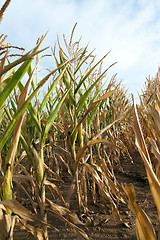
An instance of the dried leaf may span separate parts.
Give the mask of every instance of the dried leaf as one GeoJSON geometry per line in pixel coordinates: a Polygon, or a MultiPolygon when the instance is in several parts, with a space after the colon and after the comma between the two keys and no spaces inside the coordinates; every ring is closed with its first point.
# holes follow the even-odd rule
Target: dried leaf
{"type": "Polygon", "coordinates": [[[7,239],[9,240],[13,240],[13,231],[15,223],[15,215],[13,218],[8,212],[7,214],[7,210],[2,203],[1,205],[0,203],[0,239],[3,240],[7,239]]]}
{"type": "Polygon", "coordinates": [[[129,201],[128,205],[131,211],[136,214],[136,224],[138,235],[138,239],[145,240],[157,240],[155,232],[150,220],[147,215],[140,206],[139,207],[135,200],[135,194],[134,189],[132,184],[124,186],[124,189],[127,195],[128,195],[129,201]]]}
{"type": "Polygon", "coordinates": [[[160,198],[160,184],[156,175],[153,170],[149,154],[147,148],[142,132],[141,127],[140,125],[137,110],[135,105],[134,123],[134,127],[136,138],[136,144],[141,155],[143,161],[145,165],[146,170],[149,183],[152,194],[157,208],[159,219],[159,223],[160,221],[160,204],[159,206],[160,198]]]}
{"type": "Polygon", "coordinates": [[[45,181],[45,185],[46,185],[52,188],[52,189],[59,197],[64,205],[66,204],[64,199],[58,187],[53,183],[47,180],[45,181]]]}
{"type": "Polygon", "coordinates": [[[158,147],[156,143],[156,141],[151,138],[150,139],[151,144],[152,148],[152,151],[156,157],[160,165],[160,153],[158,147]]]}
{"type": "Polygon", "coordinates": [[[92,140],[99,138],[102,134],[110,128],[117,122],[121,120],[121,121],[125,119],[126,117],[130,112],[132,108],[131,106],[130,108],[127,109],[129,110],[127,110],[122,114],[115,120],[111,123],[102,129],[92,140]]]}
{"type": "Polygon", "coordinates": [[[51,209],[51,213],[52,211],[58,218],[67,223],[72,227],[74,231],[78,238],[79,239],[84,239],[89,240],[88,236],[83,230],[78,227],[73,223],[70,221],[71,220],[76,222],[80,223],[81,221],[76,218],[79,218],[74,215],[76,214],[71,213],[69,209],[59,206],[55,204],[51,201],[48,198],[47,201],[50,205],[51,209]],[[67,217],[68,218],[67,220],[65,217],[67,217]],[[69,220],[69,216],[70,218],[70,220],[69,220]]]}
{"type": "MultiPolygon", "coordinates": [[[[58,157],[60,159],[67,169],[69,174],[72,176],[72,173],[70,168],[68,164],[69,163],[65,163],[67,162],[61,157],[63,156],[60,156],[60,155],[56,153],[56,154],[58,157]]],[[[67,151],[66,152],[67,154],[67,151]]]]}
{"type": "Polygon", "coordinates": [[[74,213],[71,213],[67,214],[67,216],[68,220],[74,224],[79,225],[86,225],[81,221],[80,220],[77,215],[77,214],[73,212],[74,213]]]}
{"type": "Polygon", "coordinates": [[[17,217],[16,222],[16,228],[21,230],[25,230],[33,236],[36,238],[34,239],[41,240],[45,239],[43,237],[43,233],[42,229],[35,227],[29,224],[28,225],[26,221],[21,219],[17,217]]]}
{"type": "Polygon", "coordinates": [[[13,177],[13,181],[22,181],[31,180],[35,180],[35,178],[33,177],[20,174],[14,174],[13,177]]]}
{"type": "Polygon", "coordinates": [[[22,218],[26,220],[40,222],[42,221],[37,217],[31,213],[30,212],[30,211],[23,206],[17,201],[13,199],[11,200],[10,199],[6,200],[0,201],[0,204],[2,204],[7,208],[11,209],[14,213],[18,215],[22,218]]]}
{"type": "Polygon", "coordinates": [[[87,144],[88,146],[91,145],[102,143],[110,147],[112,147],[115,151],[116,148],[113,143],[108,140],[104,139],[92,139],[94,140],[90,140],[87,144]]]}

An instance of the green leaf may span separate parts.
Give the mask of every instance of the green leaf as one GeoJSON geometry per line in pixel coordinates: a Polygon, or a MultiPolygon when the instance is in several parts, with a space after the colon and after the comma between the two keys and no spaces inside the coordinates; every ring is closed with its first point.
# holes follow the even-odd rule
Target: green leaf
{"type": "Polygon", "coordinates": [[[41,148],[44,146],[45,142],[48,132],[52,125],[59,111],[61,106],[64,101],[70,90],[71,89],[68,89],[57,105],[53,111],[50,115],[47,121],[47,122],[42,138],[41,144],[41,148]]]}
{"type": "Polygon", "coordinates": [[[93,71],[103,60],[108,54],[108,53],[96,64],[83,76],[78,85],[76,89],[75,90],[74,94],[76,95],[80,88],[83,83],[86,79],[93,71]]]}
{"type": "Polygon", "coordinates": [[[54,81],[51,86],[48,90],[47,94],[45,95],[39,109],[39,113],[40,115],[42,111],[47,102],[47,101],[49,98],[51,94],[60,80],[63,76],[64,73],[66,69],[66,66],[61,73],[59,75],[54,81]]]}
{"type": "Polygon", "coordinates": [[[99,107],[99,103],[113,94],[115,90],[108,92],[103,95],[100,99],[94,102],[92,102],[92,105],[91,103],[88,109],[85,113],[84,115],[77,125],[72,132],[71,137],[71,144],[73,144],[73,142],[74,142],[76,138],[76,134],[80,126],[90,112],[94,109],[94,110],[97,109],[97,104],[99,107]]]}
{"type": "Polygon", "coordinates": [[[36,94],[39,90],[46,82],[52,74],[58,70],[59,69],[56,69],[54,70],[41,80],[41,81],[38,86],[35,90],[28,98],[24,103],[19,109],[10,123],[7,128],[3,135],[0,138],[0,153],[2,149],[11,133],[15,125],[25,110],[28,105],[28,104],[36,94]]]}
{"type": "Polygon", "coordinates": [[[84,105],[87,98],[92,90],[95,86],[101,79],[108,70],[109,68],[115,64],[117,63],[114,63],[108,67],[98,78],[90,87],[83,95],[80,99],[78,103],[78,106],[76,110],[76,116],[77,118],[83,106],[84,105]]]}
{"type": "MultiPolygon", "coordinates": [[[[32,69],[31,63],[28,69],[28,72],[27,70],[29,77],[31,75],[33,70],[32,69]]],[[[34,78],[32,78],[32,82],[31,83],[33,91],[36,89],[35,82],[34,83],[34,78]]],[[[37,102],[39,102],[39,98],[37,93],[35,96],[37,100],[37,102]]]]}
{"type": "MultiPolygon", "coordinates": [[[[38,131],[41,133],[42,131],[40,122],[37,117],[35,110],[32,105],[31,102],[29,102],[27,107],[31,118],[35,125],[38,131]]],[[[18,85],[20,90],[22,93],[22,91],[24,87],[22,83],[20,81],[18,85]]]]}
{"type": "Polygon", "coordinates": [[[0,70],[0,77],[5,73],[9,71],[9,70],[13,68],[19,64],[25,61],[32,60],[33,57],[43,51],[47,49],[48,49],[48,47],[41,50],[37,51],[38,50],[40,46],[47,34],[47,32],[45,35],[41,37],[38,43],[34,49],[33,50],[31,54],[29,53],[32,51],[30,51],[19,59],[13,62],[14,63],[9,63],[8,65],[3,68],[5,69],[0,70]]]}
{"type": "MultiPolygon", "coordinates": [[[[39,53],[40,52],[44,51],[46,49],[41,50],[37,52],[35,51],[38,49],[39,45],[37,46],[36,46],[32,53],[32,54],[29,55],[25,58],[27,59],[19,68],[8,81],[4,88],[0,93],[0,108],[2,107],[6,100],[9,95],[18,83],[22,78],[28,69],[28,68],[31,63],[33,59],[33,56],[39,53]]],[[[0,77],[1,75],[1,70],[0,72],[0,77]]]]}
{"type": "Polygon", "coordinates": [[[32,60],[30,60],[32,59],[28,60],[22,64],[22,65],[14,74],[5,86],[3,90],[2,91],[1,93],[0,91],[0,108],[2,107],[5,102],[7,98],[14,88],[18,83],[24,75],[26,72],[28,67],[32,60]]]}
{"type": "Polygon", "coordinates": [[[74,72],[75,75],[77,72],[86,61],[92,54],[94,50],[87,56],[83,59],[84,56],[87,50],[88,46],[88,44],[83,51],[81,55],[78,63],[74,72]],[[83,60],[83,61],[80,60],[84,59],[83,60]]]}

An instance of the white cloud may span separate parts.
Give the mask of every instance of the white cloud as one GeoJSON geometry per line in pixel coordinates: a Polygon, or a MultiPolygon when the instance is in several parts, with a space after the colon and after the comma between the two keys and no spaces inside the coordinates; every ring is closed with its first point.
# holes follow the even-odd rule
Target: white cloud
{"type": "Polygon", "coordinates": [[[109,70],[111,74],[118,73],[118,78],[126,82],[130,92],[136,92],[141,88],[148,74],[155,75],[159,64],[160,48],[160,4],[159,0],[127,0],[114,0],[110,1],[102,0],[42,0],[13,0],[8,8],[1,25],[1,29],[2,33],[9,34],[8,40],[15,44],[29,48],[33,47],[38,37],[45,33],[49,28],[50,30],[45,43],[53,46],[55,42],[57,32],[61,37],[63,33],[69,37],[75,22],[79,22],[75,33],[76,39],[83,35],[83,44],[85,45],[90,41],[90,50],[96,48],[98,59],[110,50],[113,50],[107,58],[105,62],[106,67],[114,61],[118,61],[118,65],[109,70]]]}

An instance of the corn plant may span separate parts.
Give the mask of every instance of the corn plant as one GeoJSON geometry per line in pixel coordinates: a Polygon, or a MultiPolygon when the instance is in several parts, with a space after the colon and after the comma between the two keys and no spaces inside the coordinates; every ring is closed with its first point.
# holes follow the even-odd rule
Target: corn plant
{"type": "MultiPolygon", "coordinates": [[[[159,119],[160,121],[159,114],[160,99],[159,86],[159,74],[153,79],[148,79],[145,85],[145,89],[140,97],[141,103],[139,107],[134,104],[134,128],[136,140],[136,144],[141,156],[144,163],[150,188],[155,204],[157,208],[157,212],[159,220],[159,225],[160,227],[160,215],[159,198],[160,194],[159,167],[159,155],[160,157],[159,150],[159,119]],[[140,118],[139,120],[138,114],[138,110],[140,118]],[[139,123],[141,119],[141,124],[139,123]]],[[[155,233],[155,231],[149,218],[142,208],[139,207],[135,200],[135,194],[133,186],[125,186],[125,190],[129,198],[129,207],[134,214],[135,212],[136,216],[137,238],[139,239],[160,239],[160,234],[159,227],[158,231],[158,238],[155,233]]]]}
{"type": "MultiPolygon", "coordinates": [[[[8,199],[12,199],[12,175],[16,182],[18,181],[15,179],[27,180],[31,180],[40,209],[41,221],[37,221],[43,226],[43,232],[39,229],[35,230],[34,227],[27,224],[24,228],[29,230],[30,234],[31,234],[42,239],[44,234],[45,239],[48,239],[47,228],[49,226],[47,223],[47,216],[45,208],[45,204],[46,200],[45,195],[45,186],[49,186],[57,192],[64,203],[63,198],[58,189],[54,184],[46,180],[46,175],[44,172],[44,166],[43,149],[45,141],[47,134],[62,103],[68,92],[68,90],[66,93],[58,103],[53,111],[48,117],[46,124],[44,128],[44,123],[42,120],[42,126],[39,116],[36,112],[31,103],[31,99],[35,96],[38,91],[48,79],[51,75],[57,71],[56,69],[50,73],[45,77],[40,82],[27,99],[25,102],[25,97],[26,89],[28,88],[29,82],[33,81],[33,74],[35,70],[30,73],[29,68],[30,70],[31,64],[28,68],[29,79],[25,87],[19,80],[18,84],[20,95],[16,94],[15,100],[12,99],[12,110],[13,114],[5,108],[5,115],[7,115],[9,123],[7,130],[10,135],[12,129],[11,126],[15,127],[14,128],[14,133],[11,147],[10,148],[6,157],[3,185],[2,191],[3,205],[9,209],[13,211],[22,217],[23,213],[20,214],[17,210],[15,201],[14,202],[15,207],[10,206],[13,202],[8,202],[8,199]],[[32,179],[22,165],[18,164],[26,175],[26,177],[18,175],[18,178],[15,177],[16,166],[14,166],[14,160],[16,152],[18,146],[19,138],[30,160],[31,166],[33,167],[38,189],[32,179]],[[23,118],[20,114],[20,111],[24,111],[27,106],[28,111],[39,135],[39,139],[38,140],[40,143],[39,147],[40,151],[39,152],[36,146],[36,143],[33,142],[33,146],[31,148],[30,143],[26,138],[21,126],[23,118]],[[17,121],[20,116],[21,120],[15,126],[15,121],[17,121]],[[19,100],[16,104],[16,97],[19,100]]],[[[80,229],[73,224],[69,222],[72,227],[75,228],[75,232],[85,236],[87,240],[87,235],[80,229]]],[[[6,130],[1,137],[2,140],[1,145],[1,150],[5,144],[7,140],[7,135],[6,130]]],[[[16,223],[16,226],[22,227],[24,224],[22,220],[18,218],[18,223],[16,223]]],[[[66,212],[66,216],[73,215],[68,209],[64,208],[62,212],[66,212]]],[[[60,79],[61,75],[56,78],[51,87],[55,86],[60,79]]],[[[35,203],[34,205],[32,198],[30,197],[31,202],[36,213],[35,203]]],[[[50,201],[52,208],[61,208],[55,205],[50,201]]],[[[67,221],[65,217],[61,217],[63,221],[67,221]]],[[[13,77],[17,72],[18,70],[13,72],[13,77]]],[[[53,214],[57,214],[57,210],[56,212],[53,210],[53,214]]],[[[25,193],[29,195],[29,194],[25,189],[25,193]]],[[[60,209],[59,212],[58,218],[61,213],[60,209]]],[[[37,219],[33,217],[32,221],[37,219]]],[[[41,41],[37,44],[40,45],[41,41]]],[[[42,104],[44,103],[42,100],[42,104]]],[[[23,157],[19,158],[22,159],[23,157]]]]}
{"type": "MultiPolygon", "coordinates": [[[[14,129],[14,133],[12,143],[7,155],[5,156],[4,171],[0,168],[3,175],[3,179],[1,187],[1,208],[0,212],[1,222],[1,229],[4,229],[1,232],[0,239],[13,239],[13,230],[15,222],[15,217],[11,217],[10,213],[13,208],[16,213],[17,208],[16,203],[12,198],[12,181],[14,161],[15,159],[21,128],[23,122],[24,114],[27,105],[35,95],[36,91],[27,99],[28,92],[32,78],[30,77],[27,82],[25,86],[23,91],[19,97],[16,113],[13,117],[12,121],[8,125],[6,129],[3,132],[0,137],[0,145],[1,145],[0,149],[2,150],[5,144],[13,129],[14,129]]],[[[0,121],[2,123],[4,106],[7,99],[18,83],[22,78],[30,65],[33,57],[38,53],[38,49],[43,39],[39,43],[32,52],[27,54],[11,64],[5,65],[5,61],[7,60],[8,54],[9,45],[4,43],[6,36],[1,35],[1,43],[0,41],[1,48],[1,53],[2,59],[1,57],[0,72],[0,90],[1,88],[0,97],[0,121]],[[12,74],[12,70],[20,63],[22,63],[20,67],[12,74]]],[[[4,12],[10,1],[6,1],[0,12],[0,19],[1,21],[4,12]]],[[[24,208],[22,207],[19,211],[22,217],[24,208]]],[[[26,209],[27,214],[29,214],[27,211],[26,209]]]]}
{"type": "MultiPolygon", "coordinates": [[[[7,155],[3,154],[1,160],[5,160],[4,165],[1,161],[2,165],[0,169],[3,175],[2,186],[0,191],[1,195],[1,206],[0,210],[1,228],[0,239],[13,239],[13,231],[15,223],[17,227],[25,229],[31,234],[38,239],[43,239],[43,234],[46,240],[48,239],[46,226],[48,226],[44,214],[45,202],[44,175],[43,148],[46,136],[52,123],[51,122],[56,115],[67,93],[63,96],[61,101],[57,105],[53,112],[48,119],[48,124],[42,133],[39,122],[30,101],[36,96],[38,91],[45,83],[51,75],[55,73],[57,69],[53,71],[40,81],[37,87],[34,87],[33,76],[37,66],[36,66],[32,72],[31,64],[33,57],[45,49],[38,51],[40,45],[44,38],[43,36],[38,42],[37,45],[33,51],[26,54],[19,59],[7,65],[5,65],[8,55],[8,44],[3,44],[6,36],[1,35],[1,56],[4,55],[1,60],[0,71],[0,87],[1,91],[0,96],[1,104],[0,117],[1,127],[3,128],[4,121],[6,127],[0,137],[1,152],[14,128],[14,133],[12,137],[12,143],[9,147],[7,155]],[[16,201],[12,199],[12,179],[21,179],[20,181],[32,179],[32,183],[34,179],[27,175],[26,177],[18,174],[18,178],[15,175],[15,168],[14,164],[18,146],[19,140],[20,139],[30,158],[32,165],[34,168],[35,175],[38,185],[41,203],[39,200],[42,220],[31,213],[16,201]],[[39,156],[34,148],[30,148],[28,143],[21,132],[26,106],[28,110],[38,130],[41,130],[41,145],[40,158],[39,156]],[[43,231],[30,225],[25,223],[24,220],[27,220],[39,222],[43,227],[43,231]],[[21,80],[26,72],[28,72],[29,77],[27,82],[24,87],[21,80]],[[33,91],[28,98],[28,93],[32,83],[33,91]],[[16,94],[15,88],[19,87],[20,95],[16,94]],[[17,215],[13,217],[10,215],[12,210],[17,215]],[[22,65],[16,70],[16,66],[20,64],[22,65]],[[4,106],[8,100],[8,108],[4,106]],[[28,148],[32,150],[29,155],[28,148]],[[11,93],[14,91],[15,96],[11,93]],[[10,104],[13,108],[11,111],[10,104]],[[9,123],[5,122],[5,118],[9,123]],[[2,166],[4,166],[4,172],[2,167],[2,166]],[[35,157],[35,162],[33,158],[33,157],[35,157]]],[[[80,229],[73,224],[69,222],[73,228],[87,239],[87,235],[80,229]]],[[[2,17],[7,5],[11,1],[6,1],[0,12],[1,21],[2,17]]],[[[65,215],[71,215],[70,211],[64,208],[62,212],[66,211],[65,215]]],[[[59,77],[52,86],[52,90],[54,86],[58,82],[59,77]]],[[[54,188],[56,187],[48,182],[46,183],[54,188]]],[[[62,220],[67,221],[63,216],[61,216],[62,220]]],[[[59,209],[59,215],[63,215],[60,211],[59,209]]],[[[32,199],[30,197],[34,208],[35,209],[32,199]]],[[[56,206],[56,213],[58,215],[56,206]]],[[[26,174],[28,173],[23,169],[26,174]]],[[[55,206],[52,206],[53,210],[55,206]]]]}
{"type": "MultiPolygon", "coordinates": [[[[62,141],[61,149],[64,154],[55,154],[55,163],[59,160],[64,164],[72,178],[70,189],[66,198],[66,202],[70,207],[70,200],[74,192],[76,193],[79,209],[79,211],[88,215],[89,217],[89,212],[87,203],[88,199],[88,189],[90,187],[94,203],[97,202],[96,186],[98,186],[99,192],[105,202],[108,201],[117,217],[123,223],[118,210],[118,206],[119,202],[126,204],[126,199],[120,185],[116,179],[114,172],[112,160],[116,154],[116,145],[111,133],[109,138],[103,138],[104,134],[109,137],[109,129],[127,116],[131,109],[127,101],[121,104],[120,108],[120,113],[113,120],[111,115],[110,119],[106,124],[106,119],[103,121],[107,114],[111,109],[113,105],[106,109],[107,101],[110,98],[113,104],[112,96],[117,90],[117,100],[120,94],[120,90],[118,94],[118,87],[115,82],[113,77],[105,90],[103,88],[106,84],[106,73],[113,64],[102,72],[102,61],[108,54],[95,64],[95,58],[92,53],[94,52],[88,53],[88,45],[84,48],[80,48],[80,41],[74,43],[73,40],[74,26],[69,43],[68,43],[64,36],[64,40],[67,52],[63,51],[58,38],[59,57],[57,57],[55,48],[53,51],[54,58],[58,67],[73,58],[73,61],[68,63],[67,67],[61,68],[59,72],[60,74],[64,71],[63,77],[61,78],[59,91],[63,93],[66,88],[70,91],[69,92],[62,105],[60,111],[60,116],[58,116],[57,120],[61,125],[61,130],[64,141],[62,141]],[[111,193],[113,190],[113,196],[111,193]],[[124,105],[122,110],[122,105],[124,105]]],[[[116,102],[124,100],[122,96],[116,102]]],[[[59,138],[56,143],[60,142],[59,138]]],[[[60,147],[58,143],[56,147],[60,147]]]]}
{"type": "MultiPolygon", "coordinates": [[[[44,56],[39,55],[46,49],[38,50],[45,36],[38,40],[35,48],[26,54],[19,54],[19,58],[11,63],[9,51],[12,47],[4,43],[6,36],[0,35],[0,76],[0,150],[1,154],[0,161],[1,180],[0,195],[0,228],[4,230],[0,234],[0,239],[13,239],[13,232],[14,224],[17,228],[28,231],[28,237],[33,236],[37,239],[49,239],[48,228],[55,228],[46,222],[48,212],[53,214],[72,227],[77,236],[84,239],[88,239],[87,233],[75,225],[79,224],[84,225],[75,213],[70,210],[70,202],[72,195],[76,194],[80,214],[84,213],[93,222],[87,203],[90,191],[94,202],[98,204],[97,191],[105,205],[110,205],[114,213],[121,222],[123,222],[118,209],[119,203],[127,204],[126,197],[114,173],[114,165],[118,164],[120,169],[120,154],[129,153],[127,144],[122,140],[121,136],[126,133],[129,126],[130,114],[132,107],[121,84],[116,83],[115,76],[107,83],[107,72],[115,63],[103,71],[102,63],[109,53],[97,62],[93,52],[88,52],[88,46],[80,49],[80,41],[73,43],[73,37],[75,28],[74,26],[69,43],[63,37],[67,52],[63,50],[58,38],[58,58],[56,47],[51,50],[57,67],[48,73],[43,79],[39,80],[37,75],[39,63],[44,56]],[[56,182],[63,184],[64,167],[70,176],[70,188],[66,198],[63,197],[56,182]],[[31,204],[34,215],[20,204],[22,190],[31,204]],[[42,98],[38,95],[41,88],[50,80],[42,98]],[[61,200],[61,206],[54,202],[55,194],[61,200]],[[26,221],[36,221],[39,227],[31,225],[26,221]],[[13,192],[13,182],[18,188],[13,192]],[[46,188],[51,194],[51,198],[46,193],[46,188]],[[26,75],[28,78],[25,84],[25,80],[26,75]],[[28,163],[23,164],[23,160],[28,163]]],[[[0,12],[0,23],[4,12],[10,1],[6,1],[0,12]]],[[[12,46],[19,51],[24,49],[12,46]]]]}
{"type": "MultiPolygon", "coordinates": [[[[2,150],[5,144],[13,129],[14,131],[12,143],[5,158],[2,187],[1,190],[1,194],[2,204],[5,206],[5,203],[3,204],[3,201],[7,201],[12,198],[12,184],[13,170],[16,153],[20,135],[26,107],[38,90],[38,88],[28,97],[27,97],[30,85],[32,79],[32,75],[30,76],[20,96],[19,97],[16,112],[8,125],[8,126],[0,137],[0,145],[1,145],[0,149],[2,150]]],[[[8,74],[8,69],[12,69],[17,65],[14,61],[11,66],[2,67],[1,72],[1,91],[0,95],[1,103],[1,112],[3,111],[5,103],[8,97],[22,78],[30,65],[33,57],[38,53],[38,49],[43,39],[43,37],[40,42],[32,52],[31,54],[28,54],[19,61],[17,62],[19,63],[24,61],[18,69],[14,73],[7,77],[5,74],[3,78],[4,73],[8,74]]],[[[11,228],[13,233],[13,228],[9,227],[9,222],[7,222],[8,226],[8,233],[5,234],[11,234],[11,228]]],[[[11,213],[12,208],[8,207],[8,213],[11,213]]],[[[4,62],[7,56],[7,52],[2,60],[4,62]]],[[[11,218],[7,215],[9,220],[11,218]]],[[[2,112],[1,116],[4,114],[2,112]]],[[[45,83],[43,82],[42,86],[45,83]]],[[[11,225],[11,220],[10,223],[11,225]]]]}

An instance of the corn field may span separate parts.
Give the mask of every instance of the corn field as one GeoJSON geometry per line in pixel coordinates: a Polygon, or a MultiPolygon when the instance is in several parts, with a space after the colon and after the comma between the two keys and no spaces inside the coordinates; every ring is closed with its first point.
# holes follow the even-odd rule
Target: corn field
{"type": "MultiPolygon", "coordinates": [[[[0,240],[14,239],[16,231],[25,233],[24,239],[58,239],[50,236],[50,232],[58,232],[57,225],[52,224],[52,218],[64,223],[64,228],[73,230],[74,239],[98,239],[90,236],[89,227],[103,226],[109,221],[118,221],[125,229],[130,229],[130,225],[123,217],[121,209],[128,209],[127,214],[134,216],[135,236],[140,240],[160,239],[160,227],[154,226],[142,206],[137,202],[134,187],[134,182],[126,183],[120,181],[116,172],[126,174],[124,166],[128,164],[134,166],[133,152],[139,152],[142,166],[145,170],[148,192],[145,197],[147,202],[148,194],[152,195],[156,208],[158,226],[160,226],[160,137],[160,80],[159,71],[154,79],[147,78],[144,88],[139,96],[140,104],[136,105],[134,97],[129,95],[122,83],[117,81],[115,73],[110,80],[107,74],[115,63],[103,70],[103,60],[108,57],[109,51],[102,59],[97,60],[93,51],[89,53],[88,46],[81,47],[81,38],[75,42],[74,37],[75,25],[68,41],[64,35],[63,40],[57,39],[55,46],[41,49],[41,45],[47,34],[38,39],[33,50],[26,53],[25,49],[7,43],[7,35],[0,34],[0,240]],[[54,69],[45,69],[46,74],[43,78],[39,78],[40,64],[44,57],[54,61],[54,69]],[[108,210],[110,214],[109,218],[102,219],[97,223],[95,207],[108,210]],[[72,204],[74,198],[74,209],[72,204]]],[[[0,10],[0,24],[10,1],[7,0],[0,10]]]]}

